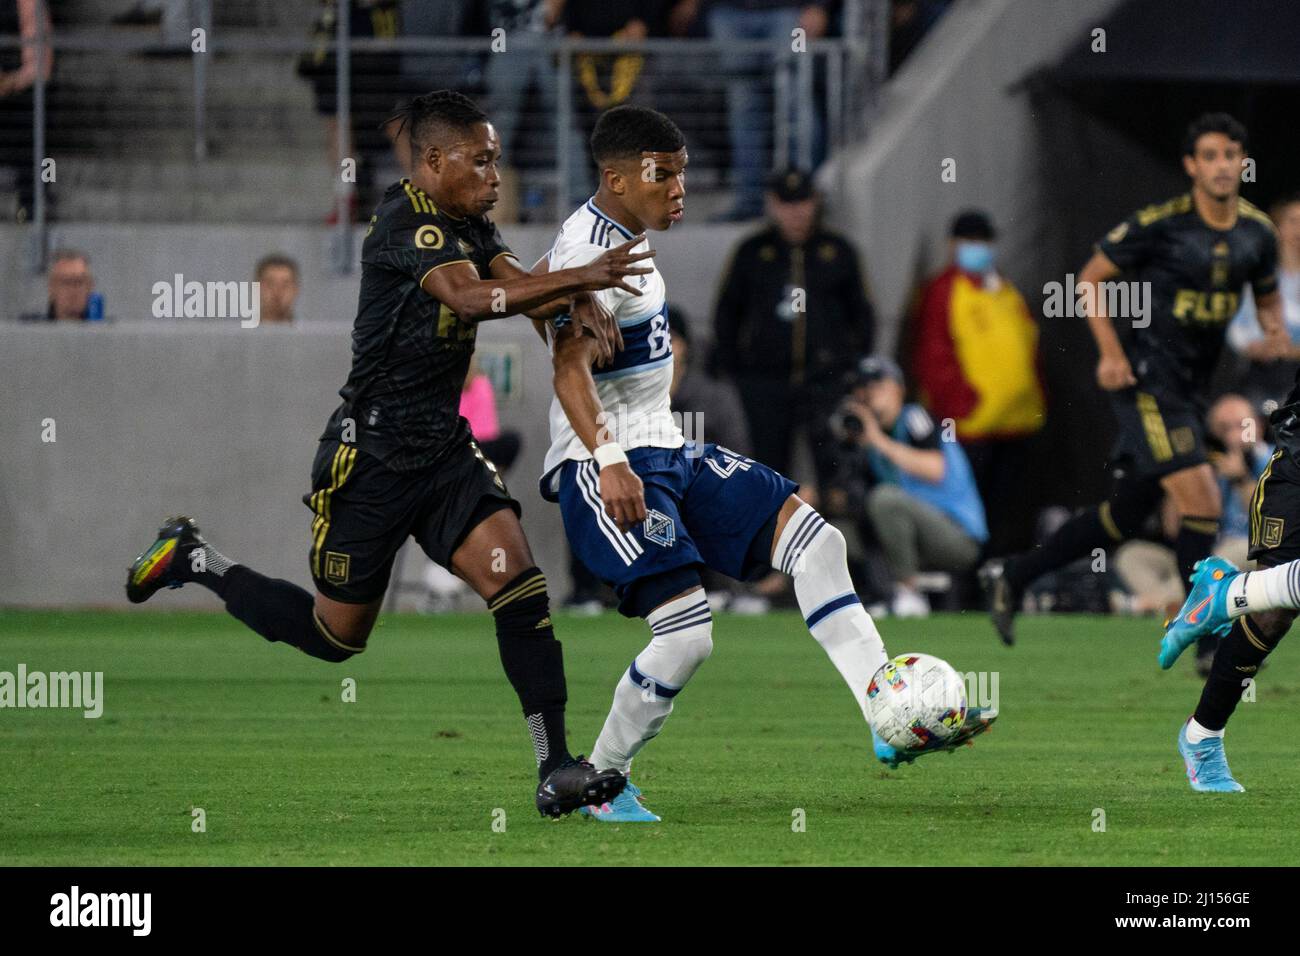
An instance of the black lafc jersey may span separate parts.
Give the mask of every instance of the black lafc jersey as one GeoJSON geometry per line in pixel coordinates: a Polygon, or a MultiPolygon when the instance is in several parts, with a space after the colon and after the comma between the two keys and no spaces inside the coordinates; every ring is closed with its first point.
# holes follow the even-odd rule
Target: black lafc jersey
{"type": "Polygon", "coordinates": [[[409,472],[435,465],[448,450],[469,438],[469,428],[459,414],[459,400],[475,343],[476,327],[421,289],[421,281],[433,270],[458,262],[470,262],[485,279],[495,258],[511,254],[497,229],[486,217],[455,218],[437,209],[424,192],[404,179],[388,188],[372,219],[362,247],[362,273],[357,315],[352,336],[352,367],[346,383],[340,391],[344,403],[333,414],[322,438],[352,440],[364,451],[380,459],[393,471],[409,472]],[[354,438],[346,430],[351,420],[354,438]]]}
{"type": "Polygon", "coordinates": [[[1190,398],[1200,399],[1221,353],[1227,324],[1238,311],[1244,287],[1248,281],[1257,297],[1276,289],[1276,232],[1266,214],[1239,197],[1236,223],[1228,230],[1213,229],[1199,216],[1190,193],[1138,211],[1106,235],[1096,247],[1132,280],[1150,284],[1149,323],[1144,325],[1133,316],[1114,317],[1118,326],[1126,317],[1136,320],[1125,349],[1141,389],[1172,392],[1190,398]]]}

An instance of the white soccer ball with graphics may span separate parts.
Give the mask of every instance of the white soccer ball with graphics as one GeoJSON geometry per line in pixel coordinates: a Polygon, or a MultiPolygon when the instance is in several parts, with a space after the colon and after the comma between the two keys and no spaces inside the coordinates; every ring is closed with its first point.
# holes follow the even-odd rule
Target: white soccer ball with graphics
{"type": "Polygon", "coordinates": [[[966,689],[961,675],[945,661],[927,654],[911,653],[894,657],[877,670],[868,685],[866,699],[871,726],[882,739],[899,750],[919,750],[932,743],[950,740],[964,724],[967,711],[966,689]]]}

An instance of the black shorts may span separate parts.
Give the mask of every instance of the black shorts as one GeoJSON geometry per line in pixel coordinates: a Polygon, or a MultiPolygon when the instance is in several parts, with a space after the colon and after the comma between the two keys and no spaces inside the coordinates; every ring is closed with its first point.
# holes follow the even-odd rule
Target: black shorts
{"type": "Polygon", "coordinates": [[[1273,455],[1257,483],[1249,508],[1249,548],[1248,557],[1262,567],[1271,567],[1300,558],[1300,466],[1290,454],[1279,448],[1273,455]]]}
{"type": "Polygon", "coordinates": [[[521,507],[509,494],[497,470],[471,439],[432,469],[410,473],[397,473],[366,452],[332,439],[322,440],[312,470],[312,492],[302,498],[315,515],[309,557],[312,577],[319,592],[339,602],[362,604],[381,598],[387,587],[395,556],[408,537],[414,537],[424,552],[439,564],[450,568],[451,556],[471,530],[497,510],[509,507],[519,516],[521,507]]]}
{"type": "Polygon", "coordinates": [[[1111,465],[1138,478],[1158,478],[1207,462],[1203,411],[1195,401],[1172,392],[1145,390],[1141,386],[1112,393],[1112,404],[1118,425],[1118,436],[1111,457],[1111,465]]]}

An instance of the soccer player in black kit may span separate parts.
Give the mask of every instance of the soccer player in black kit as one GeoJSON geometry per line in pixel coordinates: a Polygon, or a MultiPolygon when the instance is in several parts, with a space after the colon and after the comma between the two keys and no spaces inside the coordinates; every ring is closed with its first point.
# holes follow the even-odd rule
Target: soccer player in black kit
{"type": "MultiPolygon", "coordinates": [[[[1110,548],[1134,535],[1166,493],[1181,515],[1175,548],[1180,574],[1188,580],[1196,562],[1214,548],[1222,506],[1215,475],[1206,457],[1204,422],[1208,383],[1221,351],[1227,324],[1237,312],[1246,282],[1253,288],[1259,321],[1279,357],[1289,348],[1276,281],[1276,232],[1266,215],[1238,195],[1246,152],[1246,130],[1232,116],[1208,113],[1190,124],[1184,142],[1183,167],[1192,182],[1191,191],[1169,201],[1144,208],[1106,234],[1078,278],[1079,289],[1092,286],[1091,304],[1084,297],[1088,323],[1100,353],[1096,374],[1099,386],[1110,393],[1119,434],[1110,462],[1116,480],[1110,498],[1071,519],[1037,549],[986,567],[984,576],[992,591],[991,616],[1003,643],[1014,643],[1014,617],[1026,588],[1039,576],[1102,548],[1110,548]],[[1123,273],[1150,287],[1149,313],[1136,322],[1128,342],[1122,345],[1098,285],[1123,273]]],[[[1207,641],[1197,665],[1207,671],[1215,642],[1207,641]]]]}
{"type": "Polygon", "coordinates": [[[479,321],[518,314],[544,319],[571,311],[596,339],[605,360],[622,344],[615,327],[594,310],[586,320],[573,306],[592,291],[615,287],[639,294],[622,280],[649,272],[629,250],[641,237],[611,249],[587,266],[537,275],[523,271],[486,215],[498,200],[500,147],[497,134],[485,115],[460,93],[439,91],[417,97],[399,115],[410,134],[413,176],[389,187],[374,214],[362,248],[361,290],[352,338],[353,362],[339,405],[321,436],[305,501],[314,514],[309,559],[316,595],[231,561],[207,544],[189,517],[168,518],[151,547],[131,567],[126,588],[129,600],[141,603],[161,588],[201,583],[222,598],[228,611],[270,642],[283,642],[324,661],[342,662],[361,652],[377,617],[396,553],[410,535],[434,561],[450,568],[484,598],[494,616],[502,665],[522,704],[542,780],[535,796],[539,812],[554,816],[612,799],[625,787],[625,777],[570,757],[565,734],[566,687],[560,645],[552,631],[546,580],[535,565],[518,518],[520,509],[457,411],[479,321]]]}

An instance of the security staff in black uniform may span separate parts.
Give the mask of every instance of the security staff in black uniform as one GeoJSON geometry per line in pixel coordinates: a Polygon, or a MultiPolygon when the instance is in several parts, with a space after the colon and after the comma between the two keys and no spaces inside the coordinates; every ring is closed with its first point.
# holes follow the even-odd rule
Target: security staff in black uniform
{"type": "Polygon", "coordinates": [[[739,390],[751,434],[753,457],[789,474],[793,437],[805,432],[812,441],[819,481],[831,474],[834,450],[824,425],[840,397],[843,376],[873,347],[875,321],[855,248],[844,238],[819,225],[820,201],[807,172],[788,168],[768,180],[766,198],[768,224],[738,244],[726,269],[715,309],[713,371],[732,377],[739,390]]]}

